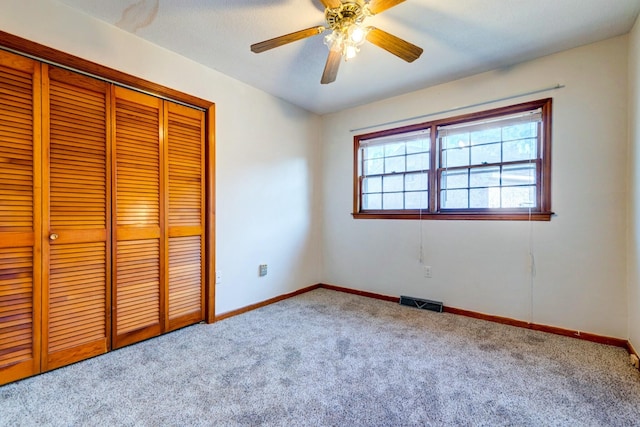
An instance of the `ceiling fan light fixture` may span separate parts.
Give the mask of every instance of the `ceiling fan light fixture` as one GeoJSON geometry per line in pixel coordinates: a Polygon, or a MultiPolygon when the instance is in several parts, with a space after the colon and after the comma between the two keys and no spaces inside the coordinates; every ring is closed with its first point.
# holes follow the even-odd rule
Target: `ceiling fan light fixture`
{"type": "Polygon", "coordinates": [[[343,34],[337,31],[333,31],[329,34],[324,37],[324,43],[330,50],[341,51],[343,50],[343,34]]]}
{"type": "Polygon", "coordinates": [[[348,27],[347,33],[349,36],[349,40],[358,46],[365,42],[366,33],[365,29],[363,29],[361,25],[357,24],[353,24],[348,27]]]}
{"type": "Polygon", "coordinates": [[[354,58],[359,51],[358,47],[352,44],[346,43],[343,50],[343,55],[346,62],[350,59],[354,58]]]}

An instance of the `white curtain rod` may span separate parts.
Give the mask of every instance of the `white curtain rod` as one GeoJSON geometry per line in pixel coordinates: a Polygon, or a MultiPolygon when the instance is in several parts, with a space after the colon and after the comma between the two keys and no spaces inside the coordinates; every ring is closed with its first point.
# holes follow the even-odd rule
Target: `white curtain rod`
{"type": "Polygon", "coordinates": [[[367,126],[354,129],[351,129],[350,132],[357,132],[374,128],[379,127],[392,125],[404,122],[412,121],[446,113],[453,112],[461,110],[485,105],[498,102],[512,99],[548,91],[560,89],[566,86],[562,84],[556,84],[556,85],[541,89],[531,91],[514,95],[482,102],[448,109],[440,111],[413,117],[367,126]]]}

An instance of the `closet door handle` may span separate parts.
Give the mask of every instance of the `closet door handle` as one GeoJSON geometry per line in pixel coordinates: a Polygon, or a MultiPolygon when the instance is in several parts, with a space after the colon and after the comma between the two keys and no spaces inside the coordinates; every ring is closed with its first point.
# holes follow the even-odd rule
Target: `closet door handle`
{"type": "Polygon", "coordinates": [[[59,235],[55,233],[53,233],[49,235],[49,239],[52,241],[53,241],[59,238],[59,235]]]}

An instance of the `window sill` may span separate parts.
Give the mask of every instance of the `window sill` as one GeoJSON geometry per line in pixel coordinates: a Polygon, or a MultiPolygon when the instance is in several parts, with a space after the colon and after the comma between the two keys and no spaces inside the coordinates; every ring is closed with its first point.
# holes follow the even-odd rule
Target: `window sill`
{"type": "Polygon", "coordinates": [[[510,221],[549,221],[554,214],[553,212],[524,212],[454,212],[426,213],[399,211],[376,211],[372,212],[351,213],[354,219],[382,219],[405,220],[487,220],[510,221]]]}

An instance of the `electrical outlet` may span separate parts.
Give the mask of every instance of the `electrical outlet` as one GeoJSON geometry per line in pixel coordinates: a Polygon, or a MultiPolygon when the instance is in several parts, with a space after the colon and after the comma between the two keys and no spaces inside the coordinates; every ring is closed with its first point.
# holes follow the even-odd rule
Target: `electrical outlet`
{"type": "Polygon", "coordinates": [[[220,271],[216,271],[215,274],[215,282],[216,284],[220,284],[222,281],[222,272],[220,271]]]}
{"type": "Polygon", "coordinates": [[[267,274],[267,264],[262,264],[260,265],[259,266],[259,275],[260,277],[268,275],[267,274]]]}
{"type": "Polygon", "coordinates": [[[424,277],[427,278],[432,278],[432,267],[430,266],[424,266],[424,277]]]}

